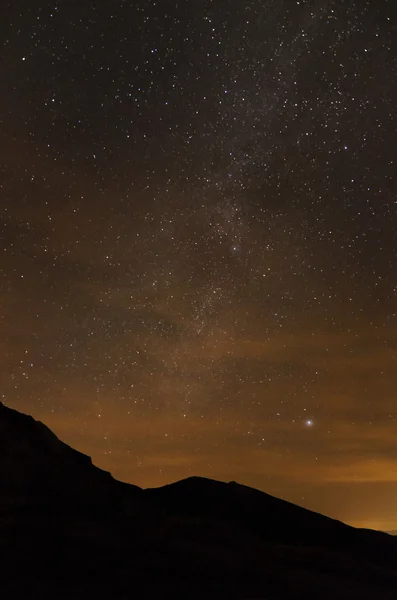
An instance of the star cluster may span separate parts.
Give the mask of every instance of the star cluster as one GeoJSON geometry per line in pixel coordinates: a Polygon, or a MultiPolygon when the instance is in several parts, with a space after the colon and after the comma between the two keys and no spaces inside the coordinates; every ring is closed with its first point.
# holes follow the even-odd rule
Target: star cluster
{"type": "Polygon", "coordinates": [[[396,8],[392,2],[317,0],[282,2],[271,0],[176,2],[123,1],[90,3],[59,1],[39,3],[8,2],[4,11],[6,29],[2,66],[2,157],[0,217],[1,260],[0,337],[1,400],[46,422],[62,439],[93,457],[94,462],[119,478],[140,485],[158,485],[193,474],[242,482],[355,524],[396,530],[397,460],[395,448],[397,371],[396,280],[396,97],[397,91],[396,8]]]}

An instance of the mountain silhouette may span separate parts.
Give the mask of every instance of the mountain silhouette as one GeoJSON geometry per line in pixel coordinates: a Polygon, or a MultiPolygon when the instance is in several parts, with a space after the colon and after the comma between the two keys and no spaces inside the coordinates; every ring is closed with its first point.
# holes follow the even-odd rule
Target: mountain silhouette
{"type": "Polygon", "coordinates": [[[94,466],[90,458],[66,445],[45,425],[0,403],[0,556],[2,567],[0,593],[2,598],[128,598],[257,599],[371,599],[390,600],[397,597],[397,539],[384,533],[357,529],[235,482],[227,483],[199,477],[193,477],[158,488],[146,489],[117,481],[108,473],[94,466]]]}

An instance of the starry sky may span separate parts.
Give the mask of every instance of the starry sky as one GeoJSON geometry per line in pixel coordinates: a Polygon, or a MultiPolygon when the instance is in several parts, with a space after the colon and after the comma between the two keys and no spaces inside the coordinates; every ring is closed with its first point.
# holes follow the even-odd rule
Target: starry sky
{"type": "Polygon", "coordinates": [[[395,1],[281,0],[126,0],[29,2],[16,0],[2,6],[0,264],[0,397],[5,404],[43,421],[70,445],[92,456],[94,463],[120,479],[144,486],[158,486],[193,474],[240,482],[359,526],[397,530],[397,208],[396,191],[397,7],[395,1]]]}

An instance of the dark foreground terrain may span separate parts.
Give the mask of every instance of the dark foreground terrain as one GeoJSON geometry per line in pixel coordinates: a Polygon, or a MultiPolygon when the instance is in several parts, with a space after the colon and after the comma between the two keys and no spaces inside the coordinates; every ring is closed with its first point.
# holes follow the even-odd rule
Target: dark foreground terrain
{"type": "Polygon", "coordinates": [[[65,445],[43,424],[0,403],[0,555],[1,563],[0,598],[140,599],[180,598],[193,599],[253,599],[389,600],[397,598],[397,539],[384,533],[356,529],[242,485],[194,477],[157,489],[144,489],[116,481],[107,473],[93,466],[90,458],[65,445]]]}

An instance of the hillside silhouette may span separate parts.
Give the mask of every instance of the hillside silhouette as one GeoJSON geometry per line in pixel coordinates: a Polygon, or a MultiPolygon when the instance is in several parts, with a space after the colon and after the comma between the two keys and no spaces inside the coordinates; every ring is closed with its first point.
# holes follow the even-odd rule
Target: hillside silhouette
{"type": "Polygon", "coordinates": [[[108,473],[94,466],[90,458],[66,445],[45,425],[0,403],[0,553],[2,568],[0,592],[2,598],[112,598],[273,599],[390,599],[397,597],[397,539],[385,533],[357,529],[235,482],[226,483],[199,477],[193,477],[158,488],[146,489],[117,481],[108,473]]]}

